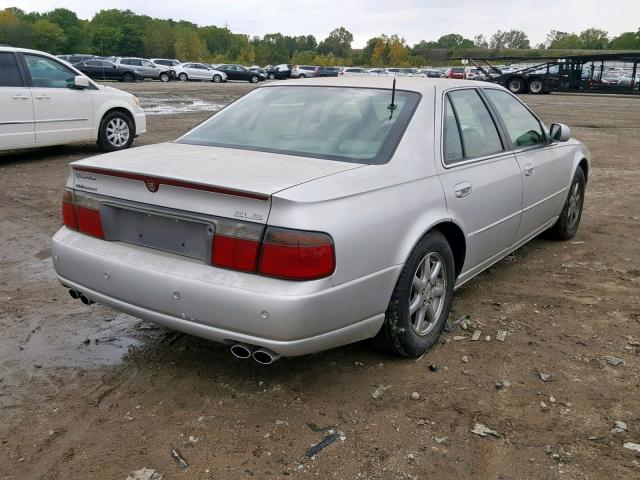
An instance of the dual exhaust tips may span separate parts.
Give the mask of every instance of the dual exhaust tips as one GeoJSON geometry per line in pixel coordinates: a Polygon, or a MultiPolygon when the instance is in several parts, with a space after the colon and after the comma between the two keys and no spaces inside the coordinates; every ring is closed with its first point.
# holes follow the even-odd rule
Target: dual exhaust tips
{"type": "Polygon", "coordinates": [[[86,305],[90,305],[95,303],[95,301],[86,295],[81,292],[71,289],[69,291],[70,296],[74,299],[79,299],[82,303],[86,305]]]}
{"type": "Polygon", "coordinates": [[[246,359],[253,358],[258,363],[264,365],[269,365],[279,359],[280,355],[270,350],[264,348],[260,348],[252,345],[240,343],[237,343],[231,346],[231,352],[234,357],[241,359],[246,359]]]}

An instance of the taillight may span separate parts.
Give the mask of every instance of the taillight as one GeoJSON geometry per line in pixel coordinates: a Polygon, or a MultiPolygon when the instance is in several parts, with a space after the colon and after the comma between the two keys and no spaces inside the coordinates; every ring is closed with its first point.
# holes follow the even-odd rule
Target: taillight
{"type": "Polygon", "coordinates": [[[333,242],[330,236],[324,233],[302,231],[273,227],[268,227],[262,244],[259,263],[258,272],[259,274],[293,280],[310,280],[317,279],[331,275],[335,268],[335,258],[333,242]]]}
{"type": "Polygon", "coordinates": [[[212,264],[216,266],[249,272],[256,272],[258,254],[260,247],[259,241],[223,236],[225,235],[214,235],[212,255],[212,264]]]}
{"type": "Polygon", "coordinates": [[[72,190],[66,189],[63,195],[62,206],[62,219],[65,226],[83,233],[104,239],[104,234],[101,221],[98,203],[86,197],[76,196],[72,190]]]}

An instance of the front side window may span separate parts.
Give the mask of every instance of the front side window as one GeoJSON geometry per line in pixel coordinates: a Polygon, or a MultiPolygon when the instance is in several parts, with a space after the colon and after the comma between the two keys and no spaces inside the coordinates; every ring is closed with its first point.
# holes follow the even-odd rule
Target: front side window
{"type": "Polygon", "coordinates": [[[15,87],[22,86],[22,82],[16,60],[14,54],[10,52],[0,52],[0,87],[15,87]]]}
{"type": "Polygon", "coordinates": [[[486,106],[478,93],[475,89],[449,91],[448,95],[458,120],[464,150],[465,158],[470,159],[492,155],[501,152],[503,148],[496,126],[486,106]]]}
{"type": "Polygon", "coordinates": [[[259,88],[226,108],[178,140],[183,143],[246,149],[367,164],[378,164],[388,162],[399,141],[420,99],[418,92],[396,91],[393,113],[388,107],[391,100],[391,91],[387,89],[328,87],[283,87],[259,88]]]}
{"type": "Polygon", "coordinates": [[[32,83],[34,87],[54,88],[70,88],[74,86],[74,80],[76,73],[59,63],[51,59],[35,55],[25,54],[24,57],[30,74],[32,79],[32,83]]]}
{"type": "Polygon", "coordinates": [[[525,107],[516,99],[508,93],[497,89],[484,89],[486,95],[495,106],[506,127],[513,148],[517,149],[546,143],[546,139],[541,125],[537,118],[525,107]]]}

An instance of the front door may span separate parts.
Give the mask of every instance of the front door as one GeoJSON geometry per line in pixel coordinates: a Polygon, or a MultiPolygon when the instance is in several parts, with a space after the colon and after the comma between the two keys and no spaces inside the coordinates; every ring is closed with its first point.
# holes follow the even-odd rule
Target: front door
{"type": "Polygon", "coordinates": [[[545,128],[535,115],[515,97],[506,91],[486,87],[483,91],[494,106],[504,126],[522,173],[523,193],[522,209],[523,213],[517,236],[518,240],[535,235],[551,221],[560,214],[567,195],[571,177],[572,162],[571,149],[549,142],[545,128]]]}
{"type": "Polygon", "coordinates": [[[496,123],[484,101],[475,88],[450,90],[443,98],[442,151],[442,163],[438,166],[448,208],[453,219],[460,223],[467,236],[467,249],[465,261],[460,277],[461,281],[475,274],[500,258],[514,242],[521,216],[522,184],[520,169],[514,155],[507,150],[496,123]]]}
{"type": "Polygon", "coordinates": [[[77,89],[73,88],[76,73],[61,63],[50,58],[34,54],[24,54],[25,63],[31,78],[31,92],[33,99],[35,124],[36,144],[49,144],[62,143],[90,139],[92,134],[93,103],[91,89],[77,89]]]}
{"type": "Polygon", "coordinates": [[[35,133],[32,98],[30,90],[24,84],[18,65],[17,58],[13,52],[0,52],[0,150],[32,146],[35,144],[35,133]]]}

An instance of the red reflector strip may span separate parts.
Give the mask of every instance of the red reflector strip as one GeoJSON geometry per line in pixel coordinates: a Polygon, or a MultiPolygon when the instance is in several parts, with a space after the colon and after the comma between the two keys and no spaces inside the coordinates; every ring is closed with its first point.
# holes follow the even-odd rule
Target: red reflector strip
{"type": "Polygon", "coordinates": [[[264,243],[262,247],[259,269],[259,274],[294,280],[311,280],[328,276],[334,271],[335,265],[333,248],[331,244],[308,246],[292,246],[264,243]]]}
{"type": "Polygon", "coordinates": [[[104,234],[101,223],[100,213],[99,211],[76,205],[74,206],[75,214],[75,218],[77,223],[77,227],[80,232],[104,239],[104,234]]]}
{"type": "Polygon", "coordinates": [[[74,204],[64,201],[62,203],[62,216],[63,224],[68,227],[74,229],[78,229],[77,224],[75,216],[74,208],[74,204]]]}
{"type": "Polygon", "coordinates": [[[212,264],[216,266],[249,272],[256,272],[258,254],[260,246],[260,242],[256,241],[220,235],[214,235],[212,257],[212,264]]]}
{"type": "Polygon", "coordinates": [[[248,192],[216,186],[205,185],[197,183],[138,174],[90,167],[77,166],[73,169],[78,171],[141,181],[148,185],[154,185],[156,190],[162,185],[166,185],[210,192],[259,200],[265,201],[269,199],[269,195],[248,192]]]}

